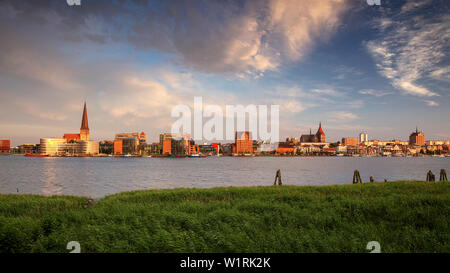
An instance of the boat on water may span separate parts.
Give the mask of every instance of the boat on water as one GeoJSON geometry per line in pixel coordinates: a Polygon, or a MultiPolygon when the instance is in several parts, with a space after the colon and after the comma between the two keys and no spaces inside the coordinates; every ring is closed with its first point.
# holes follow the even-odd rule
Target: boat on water
{"type": "Polygon", "coordinates": [[[44,154],[45,155],[37,154],[25,154],[26,157],[48,157],[48,155],[44,154]]]}
{"type": "Polygon", "coordinates": [[[344,157],[344,154],[336,154],[337,157],[344,157]]]}
{"type": "Polygon", "coordinates": [[[198,154],[192,154],[187,156],[189,158],[198,158],[201,156],[198,154]]]}

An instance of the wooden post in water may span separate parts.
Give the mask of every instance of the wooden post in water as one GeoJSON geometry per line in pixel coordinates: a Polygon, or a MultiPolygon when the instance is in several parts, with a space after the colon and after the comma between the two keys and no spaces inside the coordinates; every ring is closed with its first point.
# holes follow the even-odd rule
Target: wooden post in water
{"type": "Polygon", "coordinates": [[[447,178],[446,171],[445,169],[441,169],[440,172],[440,177],[439,181],[444,181],[444,182],[448,181],[447,178]]]}
{"type": "Polygon", "coordinates": [[[435,180],[435,176],[430,169],[427,174],[427,176],[426,181],[429,182],[434,182],[435,180]]]}
{"type": "Polygon", "coordinates": [[[359,171],[357,170],[355,170],[354,173],[353,180],[353,184],[355,184],[362,183],[362,182],[359,171]]]}
{"type": "Polygon", "coordinates": [[[277,179],[278,181],[278,185],[280,185],[281,187],[282,183],[281,176],[281,172],[279,168],[276,173],[274,184],[275,186],[277,183],[277,179]]]}

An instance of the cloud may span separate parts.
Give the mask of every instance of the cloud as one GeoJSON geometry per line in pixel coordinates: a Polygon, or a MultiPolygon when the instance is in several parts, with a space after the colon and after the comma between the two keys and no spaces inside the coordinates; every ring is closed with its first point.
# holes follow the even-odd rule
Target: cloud
{"type": "Polygon", "coordinates": [[[333,78],[335,79],[342,80],[346,79],[350,76],[360,76],[364,74],[363,72],[353,67],[351,67],[344,65],[339,65],[334,71],[335,75],[336,74],[333,78]]]}
{"type": "MultiPolygon", "coordinates": [[[[417,16],[403,17],[391,23],[392,27],[378,27],[381,35],[379,39],[373,40],[366,43],[367,49],[376,61],[376,65],[381,75],[388,79],[394,87],[400,90],[404,94],[425,97],[440,96],[437,92],[426,86],[424,82],[430,74],[440,79],[440,71],[447,71],[449,67],[442,64],[446,57],[450,46],[446,42],[450,37],[450,16],[445,14],[441,15],[436,14],[433,19],[417,16]]],[[[412,9],[413,5],[406,7],[404,5],[404,13],[408,10],[412,9]]]]}
{"type": "Polygon", "coordinates": [[[344,95],[340,92],[333,89],[313,89],[310,91],[316,94],[329,96],[336,97],[340,97],[344,95]]]}
{"type": "Polygon", "coordinates": [[[425,100],[425,102],[426,102],[428,106],[438,106],[440,105],[436,102],[431,100],[425,100]]]}
{"type": "Polygon", "coordinates": [[[328,120],[332,122],[341,121],[348,121],[355,120],[359,118],[356,114],[350,112],[342,111],[336,111],[334,112],[330,112],[329,114],[330,118],[328,120]]]}
{"type": "Polygon", "coordinates": [[[401,14],[409,13],[410,12],[415,11],[419,8],[421,8],[426,5],[427,5],[432,1],[430,0],[426,0],[414,1],[415,0],[407,2],[402,6],[401,10],[401,14]]]}
{"type": "Polygon", "coordinates": [[[365,90],[360,90],[359,93],[365,95],[369,95],[377,97],[381,97],[392,94],[392,92],[384,91],[380,90],[368,89],[363,89],[365,90]]]}
{"type": "Polygon", "coordinates": [[[203,72],[241,76],[261,77],[265,72],[276,70],[284,63],[300,61],[312,50],[317,43],[325,41],[334,34],[340,24],[343,13],[348,9],[347,0],[324,0],[306,1],[284,0],[238,1],[209,1],[201,2],[183,1],[125,1],[87,1],[75,12],[61,1],[35,1],[31,3],[26,1],[5,1],[0,7],[0,12],[10,14],[10,23],[21,28],[32,28],[51,29],[51,36],[73,43],[87,41],[101,44],[109,41],[130,43],[140,50],[166,53],[171,62],[203,72]]]}

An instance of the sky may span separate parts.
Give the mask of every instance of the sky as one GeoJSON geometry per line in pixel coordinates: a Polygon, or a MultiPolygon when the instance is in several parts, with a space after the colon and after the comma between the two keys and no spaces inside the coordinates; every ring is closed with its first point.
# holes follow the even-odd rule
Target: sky
{"type": "Polygon", "coordinates": [[[43,137],[61,137],[65,133],[77,133],[80,129],[83,104],[87,102],[91,140],[111,140],[119,132],[145,131],[150,141],[157,141],[160,133],[169,131],[175,119],[169,114],[175,105],[184,104],[192,107],[195,96],[202,96],[204,105],[280,105],[280,138],[299,137],[311,129],[316,132],[320,121],[328,141],[337,141],[344,137],[356,137],[362,131],[366,131],[371,139],[407,139],[417,125],[427,139],[450,139],[450,56],[450,2],[446,0],[381,0],[381,5],[368,5],[366,0],[252,0],[248,1],[214,0],[161,1],[127,0],[106,1],[82,0],[80,6],[69,6],[65,0],[44,1],[36,0],[2,0],[0,7],[0,138],[10,138],[13,145],[36,143],[43,137]]]}

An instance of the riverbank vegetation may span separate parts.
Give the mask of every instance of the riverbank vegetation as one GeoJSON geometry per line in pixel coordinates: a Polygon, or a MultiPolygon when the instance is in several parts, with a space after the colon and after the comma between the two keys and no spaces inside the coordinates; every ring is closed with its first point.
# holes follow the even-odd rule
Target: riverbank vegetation
{"type": "Polygon", "coordinates": [[[431,183],[407,181],[394,182],[328,186],[283,186],[153,190],[126,192],[105,197],[92,203],[87,197],[57,196],[47,197],[35,195],[12,194],[0,195],[0,252],[70,252],[66,248],[67,242],[76,241],[80,243],[82,252],[369,252],[366,248],[368,241],[380,242],[382,252],[450,252],[450,182],[431,183]]]}

